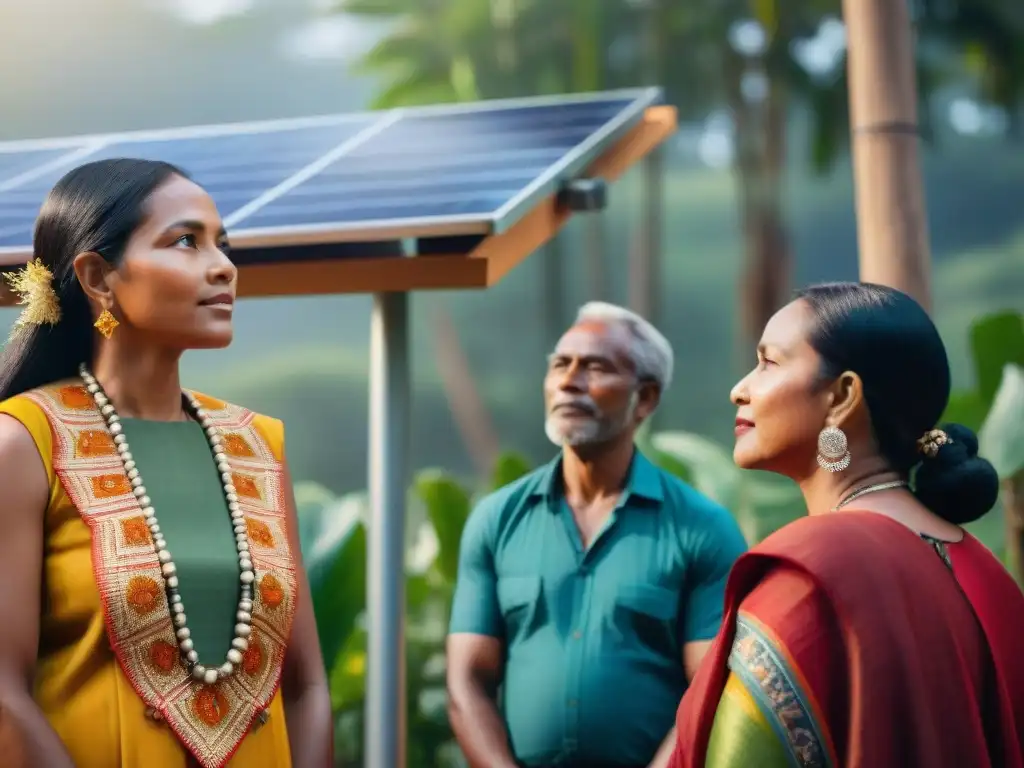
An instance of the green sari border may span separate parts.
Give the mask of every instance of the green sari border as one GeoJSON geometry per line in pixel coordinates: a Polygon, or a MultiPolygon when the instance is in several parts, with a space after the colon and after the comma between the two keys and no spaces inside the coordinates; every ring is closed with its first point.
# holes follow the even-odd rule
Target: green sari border
{"type": "Polygon", "coordinates": [[[741,612],[737,619],[735,638],[727,664],[744,685],[785,748],[792,768],[838,768],[831,742],[812,703],[812,697],[803,689],[798,671],[787,657],[778,640],[750,614],[741,612]]]}

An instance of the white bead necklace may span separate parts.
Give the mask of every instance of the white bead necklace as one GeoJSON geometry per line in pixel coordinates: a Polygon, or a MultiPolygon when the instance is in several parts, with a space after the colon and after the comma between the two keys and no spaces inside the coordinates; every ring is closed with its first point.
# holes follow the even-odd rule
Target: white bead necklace
{"type": "Polygon", "coordinates": [[[232,521],[239,561],[241,586],[234,637],[224,663],[217,667],[201,665],[192,640],[183,603],[179,591],[175,564],[168,549],[151,502],[131,452],[116,410],[95,378],[83,363],[78,372],[105,421],[152,536],[153,546],[161,566],[168,603],[180,652],[194,679],[212,685],[220,679],[231,675],[242,660],[242,655],[248,648],[252,620],[254,572],[244,514],[240,507],[230,468],[219,431],[196,399],[188,393],[183,393],[194,418],[203,428],[220,475],[228,508],[232,521]]]}

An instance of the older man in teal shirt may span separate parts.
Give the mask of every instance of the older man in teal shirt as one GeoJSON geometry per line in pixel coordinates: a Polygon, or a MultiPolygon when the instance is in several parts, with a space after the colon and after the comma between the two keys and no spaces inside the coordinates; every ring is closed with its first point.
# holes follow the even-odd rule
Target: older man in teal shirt
{"type": "Polygon", "coordinates": [[[637,768],[666,765],[674,742],[675,708],[720,625],[727,573],[746,545],[728,511],[653,464],[634,447],[635,431],[654,410],[672,378],[672,350],[665,338],[641,317],[614,305],[591,303],[582,308],[574,326],[558,342],[545,379],[546,432],[563,450],[554,461],[482,500],[469,518],[462,538],[459,571],[448,640],[449,713],[458,741],[472,768],[637,768]]]}

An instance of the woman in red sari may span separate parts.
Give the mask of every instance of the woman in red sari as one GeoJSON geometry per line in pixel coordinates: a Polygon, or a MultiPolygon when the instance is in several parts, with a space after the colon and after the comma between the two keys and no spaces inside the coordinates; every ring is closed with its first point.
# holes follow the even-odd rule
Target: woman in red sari
{"type": "Polygon", "coordinates": [[[998,481],[991,464],[977,456],[977,438],[959,424],[935,428],[950,394],[950,370],[942,341],[925,311],[907,295],[878,285],[846,283],[813,286],[771,318],[758,347],[758,366],[732,390],[737,409],[735,459],[740,467],[777,472],[798,481],[811,515],[781,529],[739,560],[730,576],[722,629],[679,708],[673,768],[1022,768],[1024,761],[1024,596],[997,559],[960,526],[984,515],[997,500],[998,481]]]}

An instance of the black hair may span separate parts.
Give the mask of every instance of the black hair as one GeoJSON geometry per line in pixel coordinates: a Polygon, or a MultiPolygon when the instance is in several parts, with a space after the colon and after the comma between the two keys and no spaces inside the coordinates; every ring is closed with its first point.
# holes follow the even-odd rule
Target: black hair
{"type": "Polygon", "coordinates": [[[146,202],[156,189],[173,176],[188,178],[184,172],[169,163],[137,159],[108,159],[88,163],[73,169],[60,179],[47,196],[35,224],[32,256],[52,271],[54,288],[60,305],[61,319],[56,325],[26,325],[20,329],[0,354],[0,401],[39,387],[76,375],[81,362],[91,363],[96,339],[89,303],[72,267],[76,256],[86,252],[98,253],[113,266],[119,264],[129,239],[144,219],[146,202]]]}
{"type": "Polygon", "coordinates": [[[807,340],[822,358],[823,376],[833,380],[846,370],[859,374],[878,449],[894,470],[912,478],[912,490],[921,503],[947,521],[958,525],[977,520],[993,507],[998,497],[999,479],[991,463],[977,455],[978,441],[971,429],[954,423],[940,426],[952,441],[940,447],[934,457],[925,456],[918,448],[918,440],[936,425],[947,405],[951,388],[951,374],[946,350],[937,329],[925,310],[912,297],[889,287],[866,283],[831,283],[812,286],[797,294],[811,309],[816,320],[807,340]]]}

